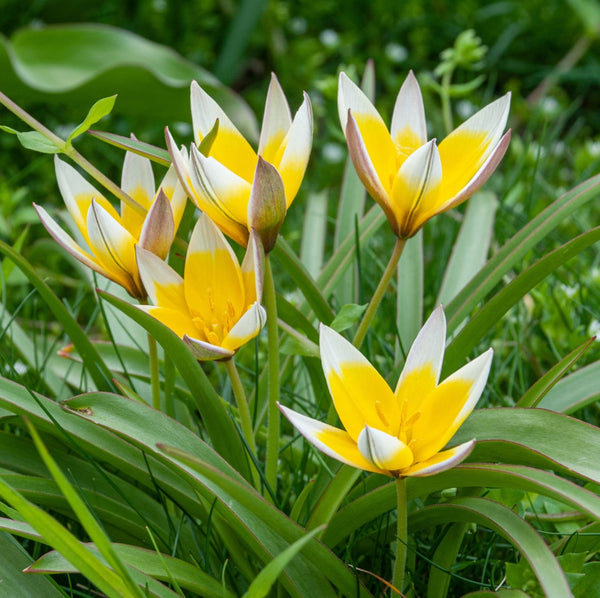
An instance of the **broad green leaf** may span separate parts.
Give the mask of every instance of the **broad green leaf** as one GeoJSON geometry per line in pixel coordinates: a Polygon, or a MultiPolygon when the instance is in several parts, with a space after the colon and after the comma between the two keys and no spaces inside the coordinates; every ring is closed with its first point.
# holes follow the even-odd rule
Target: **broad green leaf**
{"type": "Polygon", "coordinates": [[[336,331],[341,332],[351,327],[359,321],[367,308],[367,305],[345,304],[340,310],[333,321],[331,322],[330,327],[336,331]]]}
{"type": "Polygon", "coordinates": [[[101,99],[95,102],[88,112],[86,118],[71,132],[66,141],[68,145],[74,139],[89,129],[94,124],[109,114],[113,109],[117,95],[113,95],[101,99]]]}
{"type": "Polygon", "coordinates": [[[43,153],[54,154],[62,152],[65,146],[56,144],[41,133],[37,131],[29,131],[21,132],[7,126],[0,126],[0,129],[6,132],[16,135],[19,141],[24,148],[43,153]]]}
{"type": "Polygon", "coordinates": [[[0,39],[0,70],[3,74],[2,91],[24,106],[30,102],[42,102],[73,106],[90,105],[98,98],[118,93],[120,114],[139,117],[151,122],[191,121],[189,98],[189,84],[195,79],[228,114],[240,129],[252,139],[258,139],[258,129],[254,115],[242,99],[221,84],[212,74],[191,62],[186,60],[172,50],[124,30],[98,24],[78,24],[21,29],[9,39],[0,39]]]}
{"type": "Polygon", "coordinates": [[[267,596],[283,569],[310,540],[324,528],[316,528],[295,542],[278,555],[269,563],[265,566],[251,584],[243,598],[264,598],[267,596]]]}
{"type": "Polygon", "coordinates": [[[447,305],[457,294],[485,264],[493,234],[494,217],[498,203],[495,193],[487,191],[479,191],[469,201],[460,230],[453,247],[444,275],[435,305],[447,305]]]}
{"type": "Polygon", "coordinates": [[[509,309],[514,305],[533,287],[567,261],[588,247],[600,240],[600,227],[596,227],[551,252],[536,262],[520,274],[485,303],[453,340],[446,351],[444,359],[444,373],[452,372],[456,370],[481,340],[485,333],[492,328],[509,309]]]}
{"type": "Polygon", "coordinates": [[[56,585],[51,578],[43,576],[29,575],[22,571],[33,561],[19,543],[7,533],[0,532],[0,551],[2,555],[0,562],[0,569],[1,591],[4,596],[12,598],[31,598],[35,596],[47,598],[58,598],[68,596],[56,585]]]}
{"type": "MultiPolygon", "coordinates": [[[[145,575],[150,576],[162,581],[169,581],[170,575],[181,586],[206,598],[233,598],[233,593],[226,589],[220,582],[209,575],[197,566],[165,554],[158,554],[153,551],[129,545],[114,543],[113,548],[118,557],[130,567],[144,572],[145,575]]],[[[70,563],[60,554],[55,551],[51,551],[42,556],[30,567],[30,571],[37,571],[53,573],[68,573],[76,571],[70,563]]],[[[93,544],[85,544],[92,553],[98,552],[93,544]]]]}
{"type": "Polygon", "coordinates": [[[300,253],[300,260],[310,275],[314,278],[318,275],[322,267],[324,256],[327,221],[327,191],[323,191],[318,193],[313,193],[307,198],[305,207],[302,231],[302,237],[300,253]]]}
{"type": "Polygon", "coordinates": [[[450,526],[437,546],[432,560],[427,583],[427,598],[446,598],[451,578],[450,572],[455,562],[468,527],[468,523],[455,523],[450,526]]]}
{"type": "Polygon", "coordinates": [[[600,193],[600,174],[587,180],[565,194],[550,205],[517,233],[501,248],[446,307],[448,335],[452,334],[462,322],[495,286],[502,281],[504,275],[520,262],[525,255],[558,226],[568,220],[570,214],[590,201],[598,197],[600,193]]]}
{"type": "Polygon", "coordinates": [[[539,404],[539,407],[569,414],[574,412],[597,400],[600,395],[600,386],[598,382],[600,378],[600,360],[593,363],[567,376],[558,382],[542,399],[539,404]]]}
{"type": "Polygon", "coordinates": [[[173,361],[189,388],[202,416],[203,422],[216,450],[220,454],[236,469],[249,479],[250,473],[244,447],[236,428],[221,399],[212,386],[204,372],[189,350],[177,335],[157,320],[128,303],[108,294],[100,292],[100,296],[120,310],[140,325],[156,339],[173,361]]]}
{"type": "Polygon", "coordinates": [[[142,141],[104,131],[89,130],[88,134],[107,143],[125,150],[131,151],[142,156],[147,158],[164,166],[169,166],[171,162],[170,156],[167,150],[163,149],[142,141]]]}
{"type": "Polygon", "coordinates": [[[484,498],[464,497],[454,499],[448,503],[430,506],[421,509],[409,519],[409,529],[415,530],[436,525],[444,525],[451,522],[473,522],[493,530],[511,542],[528,561],[536,575],[547,598],[566,598],[572,595],[564,574],[553,554],[539,534],[527,523],[510,509],[496,502],[484,498]]]}
{"type": "Polygon", "coordinates": [[[112,382],[112,375],[100,357],[86,334],[81,328],[63,304],[46,283],[23,257],[4,242],[0,240],[0,251],[13,261],[35,287],[42,298],[54,315],[81,355],[92,378],[97,388],[101,390],[110,390],[114,388],[112,382]]]}
{"type": "MultiPolygon", "coordinates": [[[[593,338],[586,341],[576,349],[566,356],[531,387],[527,391],[516,404],[517,407],[535,407],[543,400],[546,395],[563,376],[590,346],[594,342],[593,338]]],[[[566,411],[556,409],[556,411],[566,411]]],[[[600,387],[598,391],[600,394],[600,387]]]]}

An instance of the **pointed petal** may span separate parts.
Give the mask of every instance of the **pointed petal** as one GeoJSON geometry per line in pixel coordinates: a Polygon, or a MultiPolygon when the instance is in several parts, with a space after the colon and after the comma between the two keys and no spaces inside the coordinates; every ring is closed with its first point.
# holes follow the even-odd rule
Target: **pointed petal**
{"type": "Polygon", "coordinates": [[[315,447],[330,457],[348,465],[367,471],[385,473],[366,460],[360,452],[355,442],[346,432],[298,413],[278,403],[278,407],[297,430],[315,447]]]}
{"type": "Polygon", "coordinates": [[[287,207],[289,208],[299,189],[309,160],[312,143],[313,125],[311,104],[308,95],[304,92],[304,100],[294,117],[293,121],[283,145],[284,149],[283,154],[278,164],[273,162],[278,169],[283,180],[287,207]]]}
{"type": "Polygon", "coordinates": [[[234,351],[229,350],[186,335],[182,337],[184,342],[198,361],[209,361],[229,358],[234,355],[234,351]]]}
{"type": "Polygon", "coordinates": [[[445,446],[474,408],[485,386],[490,370],[494,350],[490,349],[458,370],[441,383],[422,403],[420,416],[413,425],[413,436],[414,442],[411,446],[417,461],[423,461],[429,459],[445,446]]]}
{"type": "MultiPolygon", "coordinates": [[[[155,193],[155,181],[150,160],[131,151],[127,151],[125,157],[123,167],[121,182],[121,188],[144,208],[148,209],[155,193]]],[[[135,139],[135,135],[131,135],[131,139],[135,139]]]]}
{"type": "Polygon", "coordinates": [[[480,110],[447,136],[440,144],[439,150],[444,172],[443,191],[444,200],[448,200],[458,195],[461,191],[475,176],[496,148],[502,136],[507,120],[510,104],[510,93],[480,110]]]}
{"type": "Polygon", "coordinates": [[[435,214],[440,204],[439,197],[442,175],[442,167],[435,140],[431,140],[412,153],[404,162],[400,168],[394,181],[392,193],[392,205],[399,227],[400,236],[406,238],[413,236],[422,226],[425,222],[424,214],[435,214]]]}
{"type": "Polygon", "coordinates": [[[136,251],[137,263],[140,277],[150,300],[154,305],[175,310],[184,313],[188,313],[184,292],[184,282],[181,276],[165,262],[153,253],[137,246],[136,251]]]}
{"type": "Polygon", "coordinates": [[[278,164],[281,158],[282,143],[290,128],[292,121],[290,109],[286,98],[276,76],[272,73],[266,101],[259,143],[258,154],[262,156],[265,160],[274,164],[278,164]]]}
{"type": "Polygon", "coordinates": [[[408,476],[421,477],[436,474],[451,468],[461,463],[472,451],[475,445],[475,439],[452,448],[445,451],[439,452],[430,459],[426,461],[415,464],[406,470],[402,472],[402,476],[408,476]]]}
{"type": "Polygon", "coordinates": [[[158,194],[161,188],[170,201],[173,215],[175,233],[177,231],[187,202],[187,195],[178,178],[177,171],[172,163],[160,184],[158,194]]]}
{"type": "Polygon", "coordinates": [[[165,135],[166,145],[172,160],[172,166],[175,170],[178,178],[186,194],[198,205],[195,191],[192,185],[191,176],[191,169],[190,160],[184,147],[178,148],[168,128],[169,127],[165,127],[165,135]]]}
{"type": "Polygon", "coordinates": [[[248,204],[247,215],[248,228],[257,232],[263,245],[265,253],[269,253],[275,245],[279,231],[286,214],[286,200],[283,182],[279,173],[275,167],[259,157],[248,204]]]}
{"type": "Polygon", "coordinates": [[[157,197],[149,211],[143,225],[139,240],[139,246],[152,252],[162,259],[166,259],[173,241],[175,233],[173,215],[170,202],[164,192],[160,190],[157,197]]]}
{"type": "Polygon", "coordinates": [[[152,316],[170,329],[181,338],[184,338],[186,334],[196,334],[198,331],[190,317],[188,311],[184,311],[168,307],[145,305],[139,305],[138,308],[152,316]]]}
{"type": "Polygon", "coordinates": [[[191,100],[192,118],[196,145],[210,132],[217,119],[219,123],[219,130],[210,151],[210,156],[250,183],[256,164],[257,155],[250,145],[219,106],[194,80],[191,86],[191,100]]]}
{"type": "Polygon", "coordinates": [[[69,253],[84,265],[92,269],[102,275],[110,279],[112,274],[104,268],[97,261],[94,257],[84,250],[54,221],[43,207],[39,206],[34,203],[33,205],[42,223],[50,235],[69,253]]]}
{"type": "Polygon", "coordinates": [[[116,220],[120,219],[116,211],[100,192],[99,192],[74,168],[60,159],[55,154],[55,168],[58,186],[66,206],[76,225],[86,240],[88,240],[87,227],[87,216],[93,198],[116,220]]]}
{"type": "Polygon", "coordinates": [[[338,414],[343,425],[353,440],[357,440],[365,425],[389,432],[391,428],[400,418],[400,411],[395,397],[387,383],[363,355],[349,342],[329,327],[320,324],[320,347],[323,370],[338,414]]]}
{"type": "Polygon", "coordinates": [[[401,441],[395,436],[390,435],[378,429],[365,426],[358,438],[357,444],[360,452],[366,459],[380,469],[392,472],[403,470],[410,466],[413,462],[413,455],[411,451],[405,443],[401,441]]]}
{"type": "Polygon", "coordinates": [[[246,307],[241,270],[236,256],[221,232],[206,214],[201,214],[193,230],[187,252],[184,275],[185,295],[187,304],[193,316],[205,317],[213,312],[228,313],[232,322],[238,321],[246,307]]]}
{"type": "Polygon", "coordinates": [[[262,299],[265,261],[264,249],[256,232],[251,230],[248,244],[241,268],[246,301],[249,303],[258,302],[260,303],[262,299]]]}
{"type": "Polygon", "coordinates": [[[240,244],[246,246],[248,237],[247,220],[248,203],[251,191],[251,185],[221,164],[212,158],[205,158],[193,145],[191,149],[192,175],[192,183],[196,192],[195,197],[201,210],[205,211],[218,226],[229,236],[240,244]]]}
{"type": "Polygon", "coordinates": [[[266,310],[258,303],[254,303],[242,316],[235,324],[224,339],[222,343],[222,347],[231,351],[235,351],[244,344],[258,335],[266,322],[266,310]]]}
{"type": "Polygon", "coordinates": [[[95,256],[106,270],[119,277],[124,277],[128,282],[125,287],[132,296],[141,298],[144,294],[139,278],[135,254],[135,245],[136,241],[127,230],[100,205],[94,199],[88,212],[87,225],[89,241],[95,256]]]}
{"type": "Polygon", "coordinates": [[[422,95],[416,78],[411,69],[398,94],[394,109],[391,126],[391,135],[392,139],[401,152],[408,155],[427,142],[427,135],[425,115],[422,95]]]}

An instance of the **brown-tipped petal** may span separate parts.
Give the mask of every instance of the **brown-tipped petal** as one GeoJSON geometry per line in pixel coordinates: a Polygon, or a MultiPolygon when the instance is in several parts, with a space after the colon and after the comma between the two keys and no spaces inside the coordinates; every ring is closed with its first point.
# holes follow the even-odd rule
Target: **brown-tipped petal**
{"type": "Polygon", "coordinates": [[[175,231],[173,213],[170,201],[161,188],[157,197],[149,211],[143,225],[139,241],[139,246],[153,253],[164,260],[167,256],[174,238],[175,231]]]}
{"type": "Polygon", "coordinates": [[[194,356],[199,361],[211,361],[229,358],[233,356],[234,352],[212,344],[184,335],[183,340],[194,356]]]}
{"type": "Polygon", "coordinates": [[[278,233],[286,214],[286,202],[283,182],[277,169],[259,156],[249,201],[248,206],[248,228],[257,232],[261,240],[265,253],[269,253],[275,245],[278,233]]]}

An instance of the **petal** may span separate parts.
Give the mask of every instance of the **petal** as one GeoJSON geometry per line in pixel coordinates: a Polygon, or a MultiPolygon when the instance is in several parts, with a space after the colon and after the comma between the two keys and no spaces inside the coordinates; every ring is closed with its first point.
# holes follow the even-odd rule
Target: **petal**
{"type": "Polygon", "coordinates": [[[74,168],[60,159],[55,154],[55,168],[58,186],[66,206],[77,227],[88,242],[87,221],[87,217],[93,197],[116,221],[121,220],[113,206],[74,168]]]}
{"type": "Polygon", "coordinates": [[[210,150],[210,156],[247,181],[251,182],[256,164],[257,156],[250,145],[219,106],[194,80],[191,85],[191,103],[192,119],[196,144],[199,145],[202,140],[212,129],[217,119],[219,123],[218,132],[210,150]]]}
{"type": "Polygon", "coordinates": [[[135,254],[135,247],[136,241],[127,230],[93,199],[88,213],[87,224],[90,244],[94,254],[104,268],[116,276],[123,277],[128,281],[125,287],[129,293],[136,297],[140,297],[144,295],[139,278],[135,254]]]}
{"type": "Polygon", "coordinates": [[[84,265],[92,269],[102,275],[110,279],[112,275],[91,255],[85,251],[52,219],[44,208],[33,203],[33,205],[42,223],[50,235],[69,253],[84,265]]]}
{"type": "MultiPolygon", "coordinates": [[[[376,173],[380,186],[386,190],[386,196],[390,193],[394,177],[398,169],[398,151],[383,120],[367,96],[344,73],[340,73],[338,93],[338,110],[343,129],[348,140],[349,148],[352,157],[348,128],[350,123],[349,113],[353,117],[360,137],[376,173]]],[[[359,167],[355,165],[360,177],[359,167]]],[[[363,182],[369,191],[372,190],[363,182]]],[[[353,146],[357,142],[353,140],[353,146]]]]}
{"type": "Polygon", "coordinates": [[[211,313],[226,314],[234,322],[238,320],[245,310],[247,304],[245,298],[241,270],[236,256],[221,232],[206,214],[201,214],[192,232],[185,262],[184,281],[186,302],[193,317],[198,316],[206,319],[211,313]]]}
{"type": "Polygon", "coordinates": [[[192,183],[199,208],[207,213],[216,224],[229,236],[240,244],[246,246],[248,237],[247,218],[248,204],[252,185],[212,158],[205,158],[193,145],[191,149],[192,167],[192,183]]]}
{"type": "Polygon", "coordinates": [[[452,132],[440,143],[439,150],[444,172],[443,191],[444,200],[448,200],[458,195],[461,191],[475,176],[493,152],[501,139],[507,120],[510,104],[510,93],[493,102],[472,116],[460,126],[452,132]]]}
{"type": "Polygon", "coordinates": [[[426,461],[414,464],[413,466],[402,472],[402,476],[410,476],[421,477],[436,474],[440,472],[451,468],[462,462],[472,451],[475,445],[475,439],[467,442],[442,452],[438,452],[431,458],[426,461]]]}
{"type": "Polygon", "coordinates": [[[159,186],[159,190],[156,195],[162,190],[170,201],[173,215],[175,233],[177,231],[186,206],[187,199],[187,195],[178,178],[177,171],[172,163],[159,186]]]}
{"type": "Polygon", "coordinates": [[[248,304],[262,301],[265,260],[263,247],[255,231],[250,231],[248,244],[241,268],[245,297],[248,304]]]}
{"type": "Polygon", "coordinates": [[[442,175],[442,167],[435,140],[431,140],[412,153],[404,162],[400,168],[394,181],[392,193],[392,205],[399,227],[400,236],[406,238],[413,236],[422,226],[428,218],[435,214],[440,204],[439,197],[442,175]]]}
{"type": "Polygon", "coordinates": [[[138,246],[136,246],[136,254],[139,274],[149,298],[154,305],[167,308],[184,313],[189,313],[185,299],[183,278],[165,262],[154,254],[138,246]]]}
{"type": "Polygon", "coordinates": [[[235,324],[224,339],[222,343],[222,347],[231,351],[235,351],[244,344],[258,335],[266,322],[266,310],[258,303],[254,303],[242,316],[235,324]]]}
{"type": "Polygon", "coordinates": [[[286,98],[276,76],[272,73],[266,101],[260,137],[258,154],[262,156],[265,160],[274,164],[278,164],[281,159],[282,143],[290,128],[292,121],[290,109],[286,98]]]}
{"type": "Polygon", "coordinates": [[[175,170],[178,178],[186,194],[198,205],[195,191],[192,185],[190,168],[191,170],[190,160],[184,147],[180,149],[177,146],[167,126],[165,127],[165,135],[166,145],[172,160],[172,166],[175,170]]]}
{"type": "Polygon", "coordinates": [[[158,196],[152,205],[143,224],[139,239],[139,246],[152,252],[162,259],[166,259],[173,241],[175,233],[173,215],[171,205],[167,197],[163,191],[159,190],[158,196]]]}
{"type": "Polygon", "coordinates": [[[320,346],[322,365],[331,395],[337,412],[343,425],[353,440],[357,440],[365,425],[389,432],[400,419],[400,411],[395,396],[383,378],[360,352],[349,342],[329,327],[320,325],[320,346]]]}
{"type": "Polygon", "coordinates": [[[427,142],[426,122],[422,95],[417,81],[411,69],[398,94],[394,109],[391,126],[391,137],[401,153],[408,155],[427,142]]]}
{"type": "Polygon", "coordinates": [[[186,335],[182,337],[184,342],[198,361],[207,361],[231,358],[234,354],[234,352],[228,349],[223,348],[195,338],[186,335]]]}
{"type": "MultiPolygon", "coordinates": [[[[121,188],[141,206],[148,210],[155,194],[155,181],[150,160],[131,151],[127,151],[125,156],[121,180],[121,188]]],[[[121,213],[125,223],[125,214],[124,209],[133,212],[123,201],[121,204],[121,213]]],[[[132,133],[131,139],[136,139],[132,133]]]]}
{"type": "Polygon", "coordinates": [[[485,386],[490,370],[494,350],[490,349],[458,370],[441,383],[422,403],[420,416],[416,420],[413,426],[412,432],[414,444],[410,444],[417,460],[422,461],[429,459],[445,446],[474,408],[485,386]]]}
{"type": "Polygon", "coordinates": [[[272,162],[278,169],[282,177],[285,189],[286,205],[288,209],[298,191],[305,173],[309,158],[312,145],[313,124],[311,103],[308,96],[305,92],[303,102],[295,115],[291,126],[286,137],[283,142],[283,155],[278,163],[272,162]]]}
{"type": "Polygon", "coordinates": [[[357,444],[359,450],[363,456],[381,470],[386,470],[392,472],[403,470],[410,466],[413,462],[413,456],[412,452],[405,443],[401,441],[396,437],[375,428],[365,426],[358,438],[357,444]]]}
{"type": "Polygon", "coordinates": [[[381,471],[365,459],[358,449],[356,443],[346,432],[298,413],[278,403],[278,407],[297,430],[315,447],[330,457],[343,463],[366,471],[386,473],[381,471]]]}
{"type": "Polygon", "coordinates": [[[144,311],[152,316],[170,329],[182,339],[188,334],[198,334],[197,329],[191,319],[187,310],[184,311],[167,307],[143,305],[138,305],[138,309],[144,311]]]}

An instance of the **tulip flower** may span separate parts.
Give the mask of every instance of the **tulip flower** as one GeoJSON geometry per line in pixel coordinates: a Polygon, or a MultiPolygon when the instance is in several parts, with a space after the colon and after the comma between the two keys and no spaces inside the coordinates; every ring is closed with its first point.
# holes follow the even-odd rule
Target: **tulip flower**
{"type": "Polygon", "coordinates": [[[395,104],[390,131],[366,95],[342,72],[339,78],[338,103],[339,118],[346,137],[350,155],[358,175],[369,193],[382,207],[395,234],[402,239],[412,237],[431,218],[454,207],[466,200],[486,182],[504,155],[510,139],[510,131],[503,135],[510,104],[510,93],[503,96],[475,114],[448,135],[438,146],[435,139],[427,141],[426,125],[422,96],[416,79],[411,70],[400,90],[395,104]]]}
{"type": "Polygon", "coordinates": [[[432,314],[419,333],[410,350],[395,391],[390,388],[383,378],[360,352],[341,336],[322,324],[320,334],[321,359],[328,386],[344,430],[325,424],[282,406],[281,410],[307,440],[330,457],[357,468],[398,478],[431,475],[460,463],[473,450],[474,440],[442,451],[474,407],[482,392],[488,376],[493,352],[491,348],[440,383],[439,379],[444,351],[446,326],[444,312],[440,305],[432,314]]]}
{"type": "Polygon", "coordinates": [[[157,256],[139,246],[136,250],[138,265],[141,278],[152,305],[142,305],[138,306],[175,332],[187,345],[198,360],[226,359],[232,357],[238,348],[258,334],[264,324],[266,316],[260,302],[262,291],[262,248],[252,235],[241,267],[231,247],[221,232],[206,214],[201,214],[191,235],[186,258],[183,278],[157,256]]]}
{"type": "Polygon", "coordinates": [[[55,167],[58,185],[68,211],[87,245],[87,249],[82,248],[54,221],[43,207],[33,204],[43,224],[53,238],[79,261],[100,274],[124,287],[131,296],[142,299],[146,296],[139,275],[135,255],[135,245],[141,246],[162,258],[167,256],[185,207],[186,196],[177,178],[174,168],[170,168],[156,191],[150,160],[127,151],[123,166],[121,188],[137,202],[146,213],[139,213],[123,201],[120,215],[106,198],[75,169],[55,156],[55,167]]]}
{"type": "Polygon", "coordinates": [[[207,213],[225,234],[241,245],[247,245],[250,229],[256,230],[267,253],[273,248],[286,212],[297,193],[307,165],[312,141],[312,116],[310,102],[307,95],[293,119],[286,99],[276,77],[272,75],[267,97],[258,151],[254,150],[214,100],[194,81],[191,86],[191,105],[195,143],[191,147],[189,161],[177,147],[167,129],[166,134],[167,145],[183,186],[190,197],[201,210],[207,213]]]}

